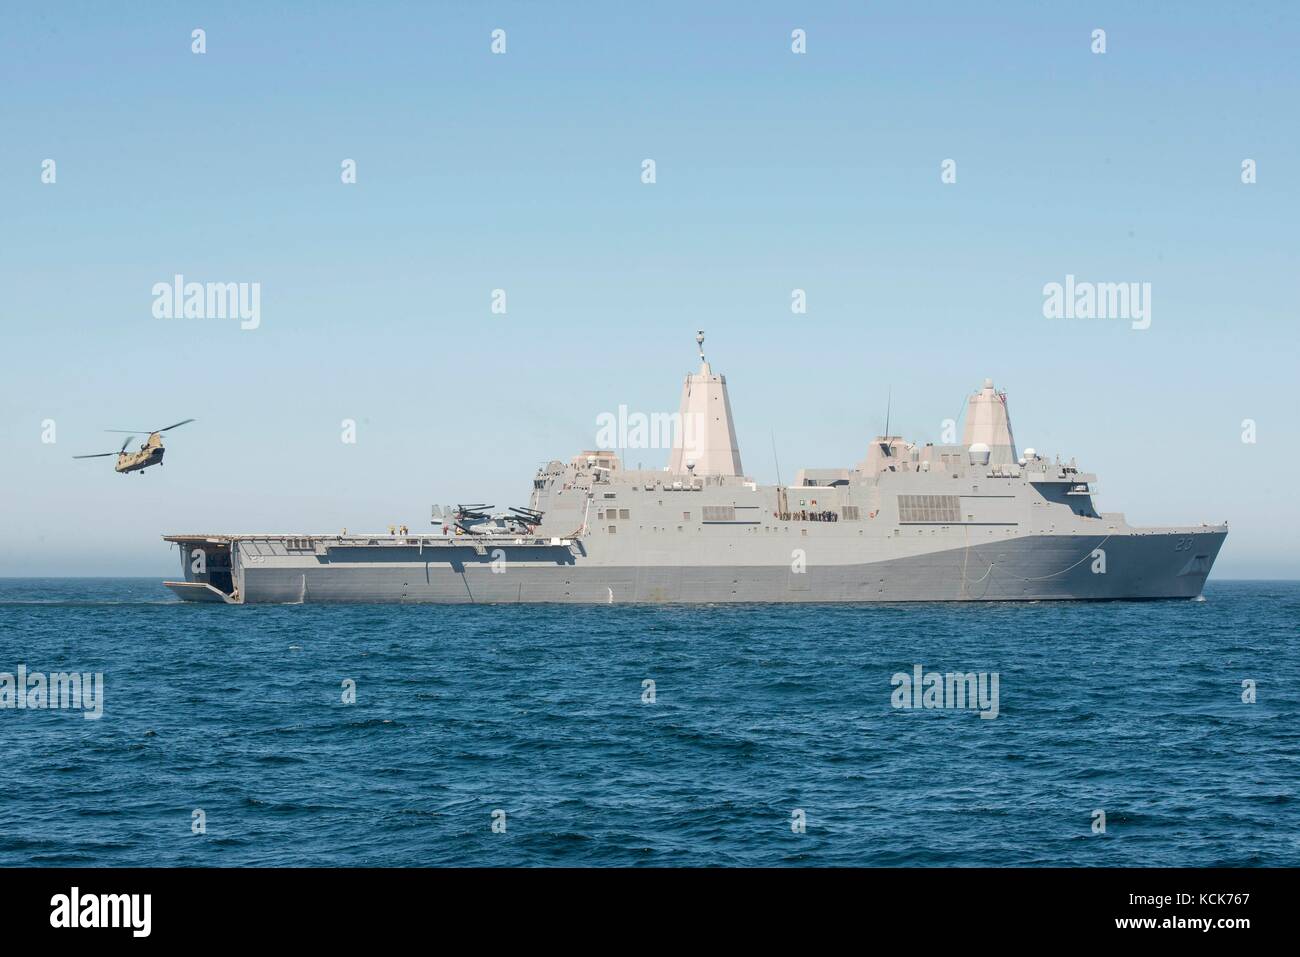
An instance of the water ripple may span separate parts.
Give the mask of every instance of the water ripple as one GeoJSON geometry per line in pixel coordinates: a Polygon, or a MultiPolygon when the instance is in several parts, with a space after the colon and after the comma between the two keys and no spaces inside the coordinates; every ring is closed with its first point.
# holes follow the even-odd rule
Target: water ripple
{"type": "Polygon", "coordinates": [[[0,799],[0,865],[871,865],[1300,866],[1300,668],[1297,583],[1210,583],[1206,602],[734,607],[190,606],[160,596],[154,580],[0,580],[0,670],[103,672],[104,716],[92,722],[68,711],[0,710],[0,738],[16,767],[0,799]],[[985,721],[969,710],[894,710],[890,677],[919,664],[928,670],[999,673],[999,717],[985,721]],[[1242,703],[1242,679],[1257,680],[1257,702],[1242,703]],[[343,703],[346,679],[355,682],[356,704],[343,703]],[[1105,833],[1093,831],[1094,811],[1105,811],[1105,833]]]}

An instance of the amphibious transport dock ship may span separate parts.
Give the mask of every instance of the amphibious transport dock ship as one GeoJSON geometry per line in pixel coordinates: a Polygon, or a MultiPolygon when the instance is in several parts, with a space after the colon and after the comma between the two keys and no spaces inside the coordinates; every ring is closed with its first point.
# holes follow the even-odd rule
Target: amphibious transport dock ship
{"type": "Polygon", "coordinates": [[[725,380],[705,361],[700,333],[700,371],[686,375],[668,467],[662,470],[628,470],[612,450],[591,450],[540,467],[533,479],[529,505],[495,517],[466,505],[452,512],[429,533],[347,534],[176,534],[163,537],[179,546],[184,580],[164,583],[184,600],[231,603],[362,602],[579,602],[584,603],[831,602],[1190,598],[1198,596],[1227,533],[1227,525],[1132,528],[1119,513],[1097,513],[1091,500],[1095,475],[1015,446],[1005,396],[988,380],[969,398],[961,445],[917,445],[895,435],[876,436],[855,468],[802,469],[792,485],[762,486],[744,475],[725,380]]]}

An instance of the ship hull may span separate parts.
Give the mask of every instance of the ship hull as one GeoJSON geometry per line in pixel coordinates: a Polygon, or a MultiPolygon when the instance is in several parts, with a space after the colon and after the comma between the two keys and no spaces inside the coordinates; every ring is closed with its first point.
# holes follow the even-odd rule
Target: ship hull
{"type": "Polygon", "coordinates": [[[232,601],[239,603],[576,603],[586,604],[1106,600],[1187,599],[1199,596],[1227,530],[1202,527],[1104,535],[1037,535],[862,562],[846,561],[843,554],[820,554],[814,547],[796,562],[754,564],[738,562],[683,565],[603,560],[567,547],[516,548],[504,543],[497,547],[395,547],[391,544],[349,548],[346,553],[294,555],[262,540],[256,553],[242,555],[236,542],[232,601]]]}

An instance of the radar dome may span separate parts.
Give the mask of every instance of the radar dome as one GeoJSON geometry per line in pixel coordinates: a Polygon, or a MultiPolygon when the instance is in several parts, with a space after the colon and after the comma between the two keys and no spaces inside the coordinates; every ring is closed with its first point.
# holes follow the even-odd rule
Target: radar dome
{"type": "Polygon", "coordinates": [[[975,442],[969,448],[969,460],[971,465],[987,465],[990,459],[991,449],[989,445],[982,442],[975,442]]]}

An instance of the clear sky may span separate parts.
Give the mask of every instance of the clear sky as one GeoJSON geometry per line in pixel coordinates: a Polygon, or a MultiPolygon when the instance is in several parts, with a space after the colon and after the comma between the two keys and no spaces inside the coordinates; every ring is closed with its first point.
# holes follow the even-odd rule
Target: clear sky
{"type": "MultiPolygon", "coordinates": [[[[7,4],[0,26],[0,575],[173,574],[178,561],[159,536],[172,531],[334,531],[426,526],[431,502],[525,503],[536,465],[592,445],[601,411],[673,411],[702,327],[711,363],[728,378],[746,472],[773,481],[773,434],[787,482],[798,467],[853,465],[882,426],[891,388],[893,432],[932,442],[986,375],[1007,391],[1017,440],[1100,473],[1098,506],[1144,524],[1231,522],[1216,576],[1300,578],[1300,433],[1296,420],[1300,191],[1300,4],[1276,3],[246,3],[218,4],[7,4]],[[151,288],[179,273],[194,281],[261,283],[260,327],[244,331],[231,319],[155,319],[151,288]],[[1151,283],[1151,328],[1120,321],[1044,318],[1043,286],[1066,279],[1151,283]],[[199,421],[169,434],[166,466],[117,476],[109,459],[72,460],[116,445],[107,428],[151,429],[192,415],[199,421]],[[807,290],[807,314],[791,313],[793,289],[807,290]],[[506,290],[507,314],[490,311],[492,289],[506,290]],[[492,30],[506,30],[506,54],[490,52],[492,30]],[[356,444],[340,441],[345,418],[357,420],[356,444]],[[343,160],[356,160],[357,183],[341,183],[343,160]],[[1242,160],[1256,161],[1257,183],[1242,183],[1242,160]],[[193,29],[206,30],[206,54],[192,53],[193,29]],[[943,160],[956,160],[957,182],[941,182],[943,160]],[[1242,420],[1256,420],[1257,442],[1242,442],[1242,420]],[[806,54],[790,50],[795,28],[806,30],[806,54]],[[656,183],[642,183],[642,160],[656,161],[656,183]],[[43,160],[55,159],[56,182],[42,183],[43,160]],[[1106,30],[1106,53],[1091,52],[1096,28],[1106,30]]],[[[630,451],[628,464],[664,465],[664,451],[630,451]]]]}

